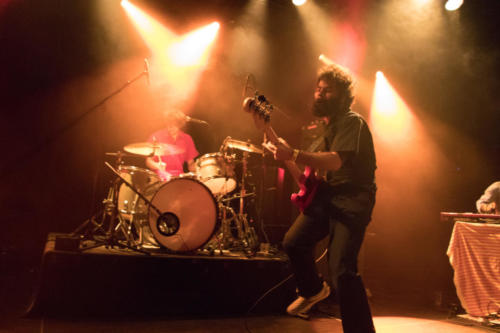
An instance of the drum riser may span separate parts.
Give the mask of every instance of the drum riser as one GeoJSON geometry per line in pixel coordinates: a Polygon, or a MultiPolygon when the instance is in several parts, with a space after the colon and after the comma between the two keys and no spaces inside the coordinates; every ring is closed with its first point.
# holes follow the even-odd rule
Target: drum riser
{"type": "MultiPolygon", "coordinates": [[[[290,274],[288,262],[284,260],[255,258],[226,258],[191,256],[159,255],[151,256],[122,254],[103,249],[94,252],[74,253],[54,250],[54,241],[48,241],[43,258],[40,289],[29,314],[48,314],[52,315],[69,314],[78,316],[111,314],[118,315],[141,314],[155,315],[222,314],[244,314],[252,305],[259,296],[290,274]]],[[[253,312],[258,313],[278,313],[295,297],[294,285],[291,281],[267,296],[253,312]]]]}

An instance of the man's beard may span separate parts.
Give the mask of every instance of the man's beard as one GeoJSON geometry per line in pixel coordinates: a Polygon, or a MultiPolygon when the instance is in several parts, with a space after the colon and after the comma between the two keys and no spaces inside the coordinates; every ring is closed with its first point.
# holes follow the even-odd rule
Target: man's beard
{"type": "Polygon", "coordinates": [[[340,104],[337,99],[330,99],[326,100],[322,99],[318,99],[320,100],[315,100],[312,106],[312,112],[314,116],[319,117],[328,117],[333,116],[339,113],[341,109],[341,108],[340,104]]]}

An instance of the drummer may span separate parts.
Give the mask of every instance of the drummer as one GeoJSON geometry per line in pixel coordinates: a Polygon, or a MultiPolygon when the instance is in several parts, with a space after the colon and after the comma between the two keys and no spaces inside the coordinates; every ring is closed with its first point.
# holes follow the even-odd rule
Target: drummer
{"type": "Polygon", "coordinates": [[[172,109],[163,113],[164,123],[165,127],[151,134],[148,139],[148,142],[165,144],[153,156],[146,159],[146,165],[152,170],[156,172],[163,181],[167,181],[172,177],[178,176],[184,172],[184,163],[187,163],[187,169],[191,172],[195,172],[195,165],[194,160],[199,154],[190,135],[181,130],[186,123],[187,119],[186,115],[180,109],[172,109]]]}

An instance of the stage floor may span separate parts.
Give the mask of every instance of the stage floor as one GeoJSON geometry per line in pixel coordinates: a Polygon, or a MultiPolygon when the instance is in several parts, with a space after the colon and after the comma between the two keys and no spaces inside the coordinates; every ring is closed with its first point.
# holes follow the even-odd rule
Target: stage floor
{"type": "MultiPolygon", "coordinates": [[[[46,333],[87,332],[119,332],[123,333],[156,332],[183,333],[220,333],[224,332],[239,333],[323,333],[342,332],[340,319],[324,314],[315,309],[310,320],[305,320],[284,315],[217,316],[157,317],[142,316],[130,318],[117,317],[93,318],[80,318],[64,317],[60,318],[48,317],[23,318],[15,316],[4,317],[0,324],[0,332],[7,333],[42,332],[46,333]]],[[[378,333],[463,333],[498,332],[498,329],[484,327],[456,318],[447,318],[446,314],[429,311],[424,309],[410,308],[404,310],[405,305],[397,305],[379,304],[372,299],[372,308],[374,315],[374,322],[378,333]]]]}
{"type": "MultiPolygon", "coordinates": [[[[3,262],[10,270],[0,270],[0,333],[41,332],[48,333],[71,332],[184,332],[276,333],[281,332],[313,333],[342,332],[338,308],[329,301],[319,304],[312,313],[310,320],[289,317],[283,313],[294,289],[293,283],[284,285],[263,299],[262,303],[267,305],[247,313],[249,309],[260,296],[289,275],[288,264],[283,255],[250,257],[243,255],[227,254],[222,256],[178,255],[159,253],[149,256],[128,251],[98,247],[81,254],[55,251],[48,241],[41,269],[22,264],[22,258],[13,258],[10,263],[5,256],[3,262]],[[51,310],[26,315],[26,311],[33,300],[32,295],[39,287],[40,281],[48,299],[38,299],[39,310],[51,310]],[[187,290],[191,299],[203,300],[203,306],[197,308],[178,301],[177,296],[186,295],[187,290]],[[173,275],[177,278],[167,280],[165,287],[152,289],[148,287],[173,275]],[[161,302],[145,303],[145,296],[157,295],[161,302]],[[103,311],[89,311],[88,307],[103,311]],[[130,295],[121,295],[125,289],[130,295]],[[178,282],[186,279],[185,285],[178,282]],[[137,278],[144,282],[137,284],[137,278]]],[[[490,327],[428,307],[404,302],[372,297],[370,301],[377,333],[450,332],[458,333],[479,332],[499,332],[499,327],[490,327]]]]}

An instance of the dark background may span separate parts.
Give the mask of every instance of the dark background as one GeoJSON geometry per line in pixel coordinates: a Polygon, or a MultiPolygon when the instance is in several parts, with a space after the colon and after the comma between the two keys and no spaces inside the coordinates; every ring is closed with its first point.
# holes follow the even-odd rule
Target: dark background
{"type": "MultiPolygon", "coordinates": [[[[24,261],[31,267],[38,264],[48,232],[70,232],[99,210],[112,176],[103,163],[115,161],[104,153],[117,151],[127,144],[144,141],[150,133],[160,127],[160,117],[144,102],[157,92],[143,78],[133,82],[120,93],[100,105],[101,101],[143,71],[143,60],[150,53],[117,1],[59,0],[35,1],[12,0],[0,2],[0,98],[1,120],[0,207],[1,216],[0,245],[2,269],[11,270],[24,261]]],[[[353,24],[363,37],[365,48],[357,73],[371,92],[376,71],[381,70],[412,110],[427,133],[425,141],[412,141],[403,153],[377,142],[379,194],[373,220],[369,227],[362,257],[362,271],[374,295],[403,295],[432,302],[438,293],[453,294],[451,271],[445,253],[453,225],[439,220],[440,211],[473,212],[475,201],[489,184],[498,179],[500,163],[499,111],[500,65],[497,21],[500,7],[497,0],[468,0],[458,12],[448,13],[436,6],[442,20],[434,27],[423,19],[409,22],[415,15],[393,1],[314,1],[336,20],[353,20],[353,6],[360,9],[353,24]],[[433,153],[422,154],[431,144],[433,153]]],[[[255,85],[289,116],[276,112],[273,120],[276,130],[292,144],[297,144],[300,125],[309,118],[303,112],[310,104],[318,62],[317,57],[323,48],[311,42],[292,4],[284,0],[269,1],[267,20],[252,22],[240,20],[247,1],[216,0],[210,1],[136,1],[160,18],[167,18],[178,34],[190,31],[201,18],[219,19],[221,27],[214,52],[193,98],[191,116],[209,121],[210,127],[192,124],[186,129],[194,138],[200,154],[215,152],[225,136],[259,143],[260,138],[241,109],[242,91],[249,73],[256,78],[255,85]],[[234,60],[230,32],[238,29],[246,31],[258,24],[269,51],[264,67],[255,72],[250,61],[234,60]]],[[[260,216],[273,242],[278,244],[294,213],[287,200],[290,183],[288,177],[285,192],[268,193],[260,216]]],[[[370,93],[360,92],[354,110],[369,118],[370,93]]],[[[325,49],[335,49],[336,40],[325,37],[325,49]]],[[[130,158],[126,164],[144,166],[141,158],[130,158]]],[[[262,166],[257,158],[252,165],[258,177],[262,166]]],[[[273,187],[275,179],[267,174],[266,186],[273,187]]]]}

